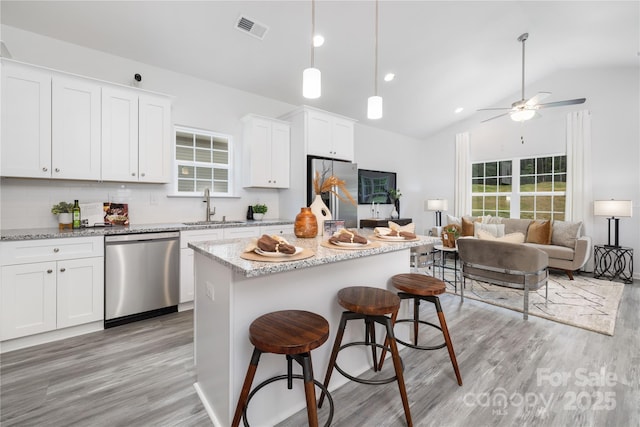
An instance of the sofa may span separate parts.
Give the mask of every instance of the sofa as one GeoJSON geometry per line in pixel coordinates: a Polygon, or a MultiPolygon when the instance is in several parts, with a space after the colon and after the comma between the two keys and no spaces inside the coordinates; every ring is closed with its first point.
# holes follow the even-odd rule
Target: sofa
{"type": "MultiPolygon", "coordinates": [[[[549,258],[547,253],[533,246],[493,240],[481,239],[463,238],[458,240],[457,245],[459,256],[462,263],[463,284],[461,288],[461,299],[464,300],[464,291],[466,279],[478,280],[506,287],[524,290],[523,315],[524,320],[528,319],[528,295],[530,290],[536,290],[543,286],[548,287],[548,267],[549,258]]],[[[545,288],[545,301],[549,289],[545,288]]]]}
{"type": "Polygon", "coordinates": [[[570,280],[573,280],[573,272],[582,268],[590,257],[592,244],[590,237],[582,235],[582,222],[574,222],[493,217],[489,216],[481,217],[464,216],[459,219],[448,215],[449,223],[460,224],[463,237],[473,237],[485,240],[500,240],[515,243],[519,243],[539,249],[548,254],[548,268],[565,271],[570,280]]]}

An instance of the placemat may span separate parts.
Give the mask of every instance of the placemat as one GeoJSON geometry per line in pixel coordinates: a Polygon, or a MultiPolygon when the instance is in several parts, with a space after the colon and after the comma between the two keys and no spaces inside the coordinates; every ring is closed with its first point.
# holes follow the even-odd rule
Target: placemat
{"type": "Polygon", "coordinates": [[[327,240],[326,240],[321,243],[321,246],[332,249],[349,250],[359,250],[376,248],[381,246],[380,243],[376,242],[368,241],[370,242],[366,245],[351,247],[334,245],[327,240]]]}
{"type": "Polygon", "coordinates": [[[295,255],[283,257],[268,257],[262,256],[254,252],[243,252],[239,257],[246,260],[254,261],[267,262],[288,262],[300,260],[312,257],[316,254],[313,250],[304,248],[300,253],[295,255]]]}

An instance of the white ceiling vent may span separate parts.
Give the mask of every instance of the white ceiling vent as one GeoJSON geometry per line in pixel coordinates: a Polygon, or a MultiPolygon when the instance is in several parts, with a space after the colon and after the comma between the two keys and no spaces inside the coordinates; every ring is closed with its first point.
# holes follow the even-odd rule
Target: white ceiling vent
{"type": "Polygon", "coordinates": [[[236,23],[235,28],[244,33],[248,34],[261,40],[263,39],[265,35],[268,30],[267,26],[245,16],[240,16],[236,23]]]}

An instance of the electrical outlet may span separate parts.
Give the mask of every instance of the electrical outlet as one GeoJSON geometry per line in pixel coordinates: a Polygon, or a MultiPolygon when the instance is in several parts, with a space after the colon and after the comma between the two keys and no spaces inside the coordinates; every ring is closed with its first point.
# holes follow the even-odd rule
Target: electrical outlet
{"type": "Polygon", "coordinates": [[[156,192],[151,192],[150,195],[150,205],[158,205],[158,197],[156,192]]]}
{"type": "Polygon", "coordinates": [[[208,282],[206,282],[206,288],[205,292],[207,297],[212,301],[214,301],[214,287],[212,283],[208,282]]]}

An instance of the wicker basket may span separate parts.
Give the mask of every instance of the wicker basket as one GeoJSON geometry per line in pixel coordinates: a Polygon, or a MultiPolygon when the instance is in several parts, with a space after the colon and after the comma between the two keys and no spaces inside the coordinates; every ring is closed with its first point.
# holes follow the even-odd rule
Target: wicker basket
{"type": "Polygon", "coordinates": [[[460,236],[461,232],[461,227],[455,224],[449,224],[444,229],[441,234],[442,243],[444,247],[452,248],[456,248],[456,239],[460,236]]]}

